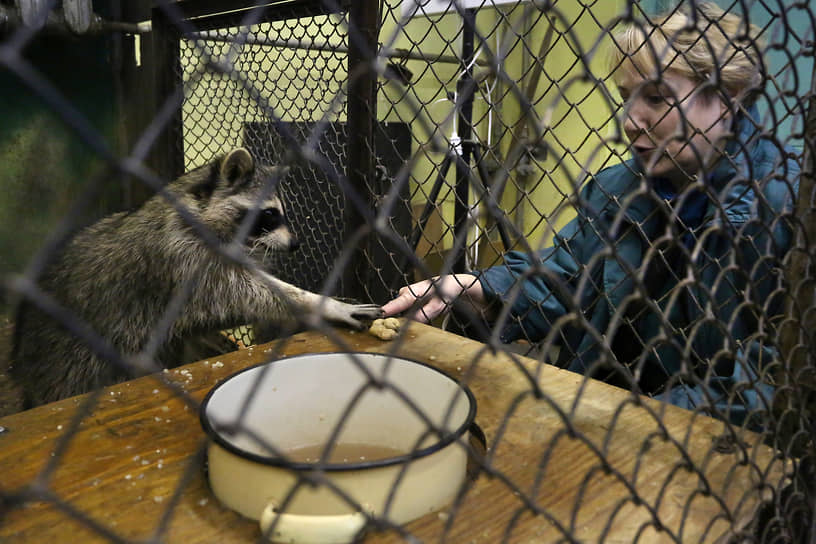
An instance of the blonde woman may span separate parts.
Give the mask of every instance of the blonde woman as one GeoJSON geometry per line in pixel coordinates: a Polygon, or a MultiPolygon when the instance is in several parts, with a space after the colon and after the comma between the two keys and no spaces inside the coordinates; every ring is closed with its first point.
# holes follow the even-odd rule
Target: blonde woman
{"type": "Polygon", "coordinates": [[[465,302],[499,331],[502,341],[549,339],[560,346],[559,365],[690,409],[700,409],[737,422],[757,426],[773,391],[762,378],[763,369],[775,354],[769,319],[781,311],[778,268],[792,240],[783,218],[797,190],[799,168],[787,152],[763,136],[755,104],[764,82],[760,46],[742,18],[709,4],[695,3],[684,10],[627,25],[613,36],[611,60],[615,83],[623,101],[622,126],[633,158],[591,176],[581,189],[578,216],[556,235],[553,246],[535,254],[512,252],[505,256],[503,265],[473,273],[442,276],[404,287],[383,309],[388,316],[404,313],[426,322],[450,310],[453,301],[465,302]]]}

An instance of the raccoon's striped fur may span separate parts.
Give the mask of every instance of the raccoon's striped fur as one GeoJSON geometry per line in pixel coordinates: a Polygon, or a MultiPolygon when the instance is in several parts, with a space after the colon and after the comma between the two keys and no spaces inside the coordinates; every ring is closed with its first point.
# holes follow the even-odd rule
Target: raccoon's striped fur
{"type": "MultiPolygon", "coordinates": [[[[113,214],[80,231],[51,262],[37,284],[58,303],[110,344],[127,362],[154,361],[165,367],[179,364],[177,349],[184,339],[201,333],[256,322],[287,322],[303,320],[319,311],[325,319],[355,327],[382,314],[378,305],[352,305],[297,288],[274,277],[260,265],[270,252],[293,250],[298,244],[286,221],[280,199],[268,189],[270,176],[276,175],[274,168],[257,165],[248,151],[240,147],[168,184],[165,195],[156,195],[134,212],[113,214]],[[245,266],[219,255],[200,237],[203,231],[208,239],[249,258],[260,266],[245,266]],[[188,297],[168,326],[165,322],[172,301],[187,283],[192,287],[188,297]],[[247,228],[253,213],[258,215],[251,228],[247,228]]],[[[23,388],[27,406],[33,406],[85,392],[139,375],[151,368],[138,364],[125,368],[100,356],[98,343],[90,343],[67,331],[63,325],[27,300],[18,309],[11,375],[23,388]]]]}

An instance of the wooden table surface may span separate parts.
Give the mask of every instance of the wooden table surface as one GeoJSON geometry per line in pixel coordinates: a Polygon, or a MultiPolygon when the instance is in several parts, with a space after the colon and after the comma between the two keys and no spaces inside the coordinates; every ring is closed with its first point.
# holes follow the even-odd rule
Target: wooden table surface
{"type": "MultiPolygon", "coordinates": [[[[186,402],[153,376],[142,378],[106,389],[89,411],[86,395],[0,418],[0,492],[7,497],[31,490],[39,492],[38,500],[0,504],[0,542],[97,542],[112,537],[180,543],[258,541],[258,525],[227,510],[210,494],[202,468],[202,452],[206,442],[198,420],[196,405],[216,382],[240,369],[275,356],[344,350],[391,352],[431,364],[465,380],[478,400],[477,422],[487,435],[490,475],[481,474],[458,506],[423,517],[405,528],[423,542],[478,543],[560,541],[570,535],[584,542],[713,542],[752,517],[762,488],[776,487],[782,479],[782,463],[750,433],[740,435],[744,447],[723,448],[724,423],[648,399],[639,405],[628,392],[529,359],[491,354],[485,345],[414,322],[405,324],[399,339],[387,343],[362,332],[333,331],[331,337],[313,331],[162,373],[197,402],[186,402]],[[538,383],[543,396],[532,396],[532,384],[538,383]]],[[[365,542],[403,542],[397,533],[369,533],[365,542]]]]}

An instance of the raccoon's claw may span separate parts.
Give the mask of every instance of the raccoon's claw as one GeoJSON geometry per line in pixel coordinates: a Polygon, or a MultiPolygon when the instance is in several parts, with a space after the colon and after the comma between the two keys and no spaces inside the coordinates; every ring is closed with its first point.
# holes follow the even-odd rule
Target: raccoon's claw
{"type": "Polygon", "coordinates": [[[363,330],[367,328],[373,320],[383,315],[382,308],[375,304],[351,304],[337,300],[331,300],[327,306],[325,317],[331,320],[359,330],[363,330]]]}
{"type": "Polygon", "coordinates": [[[374,304],[359,304],[354,306],[351,315],[356,318],[361,319],[369,319],[371,320],[379,318],[384,315],[382,308],[378,305],[374,304]]]}
{"type": "Polygon", "coordinates": [[[373,304],[359,304],[353,306],[351,316],[355,321],[356,325],[355,325],[358,330],[365,330],[369,328],[372,322],[376,319],[381,318],[384,314],[380,306],[373,304]]]}

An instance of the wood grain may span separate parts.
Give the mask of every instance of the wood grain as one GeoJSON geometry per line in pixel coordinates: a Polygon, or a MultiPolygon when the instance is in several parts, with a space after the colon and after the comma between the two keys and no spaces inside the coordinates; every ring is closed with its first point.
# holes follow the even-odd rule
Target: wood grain
{"type": "MultiPolygon", "coordinates": [[[[731,526],[743,526],[752,516],[763,490],[775,489],[783,479],[783,464],[750,432],[738,436],[744,445],[729,453],[714,446],[727,427],[722,423],[651,399],[639,399],[624,391],[529,359],[490,352],[485,345],[424,325],[408,322],[399,338],[387,343],[365,333],[338,331],[301,333],[286,340],[259,346],[111,387],[88,406],[89,396],[70,399],[0,419],[0,492],[9,497],[0,508],[0,542],[105,541],[113,537],[128,540],[158,539],[177,543],[252,542],[261,536],[256,524],[224,509],[208,491],[201,452],[206,442],[195,407],[215,383],[239,369],[285,355],[344,350],[392,352],[436,366],[467,383],[478,400],[477,422],[485,432],[489,445],[484,473],[444,512],[430,514],[406,526],[405,532],[425,542],[554,542],[572,539],[589,542],[714,542],[727,536],[731,526]],[[187,396],[180,396],[164,382],[174,382],[187,396]]],[[[370,532],[365,542],[403,542],[406,538],[395,531],[370,532]]]]}

